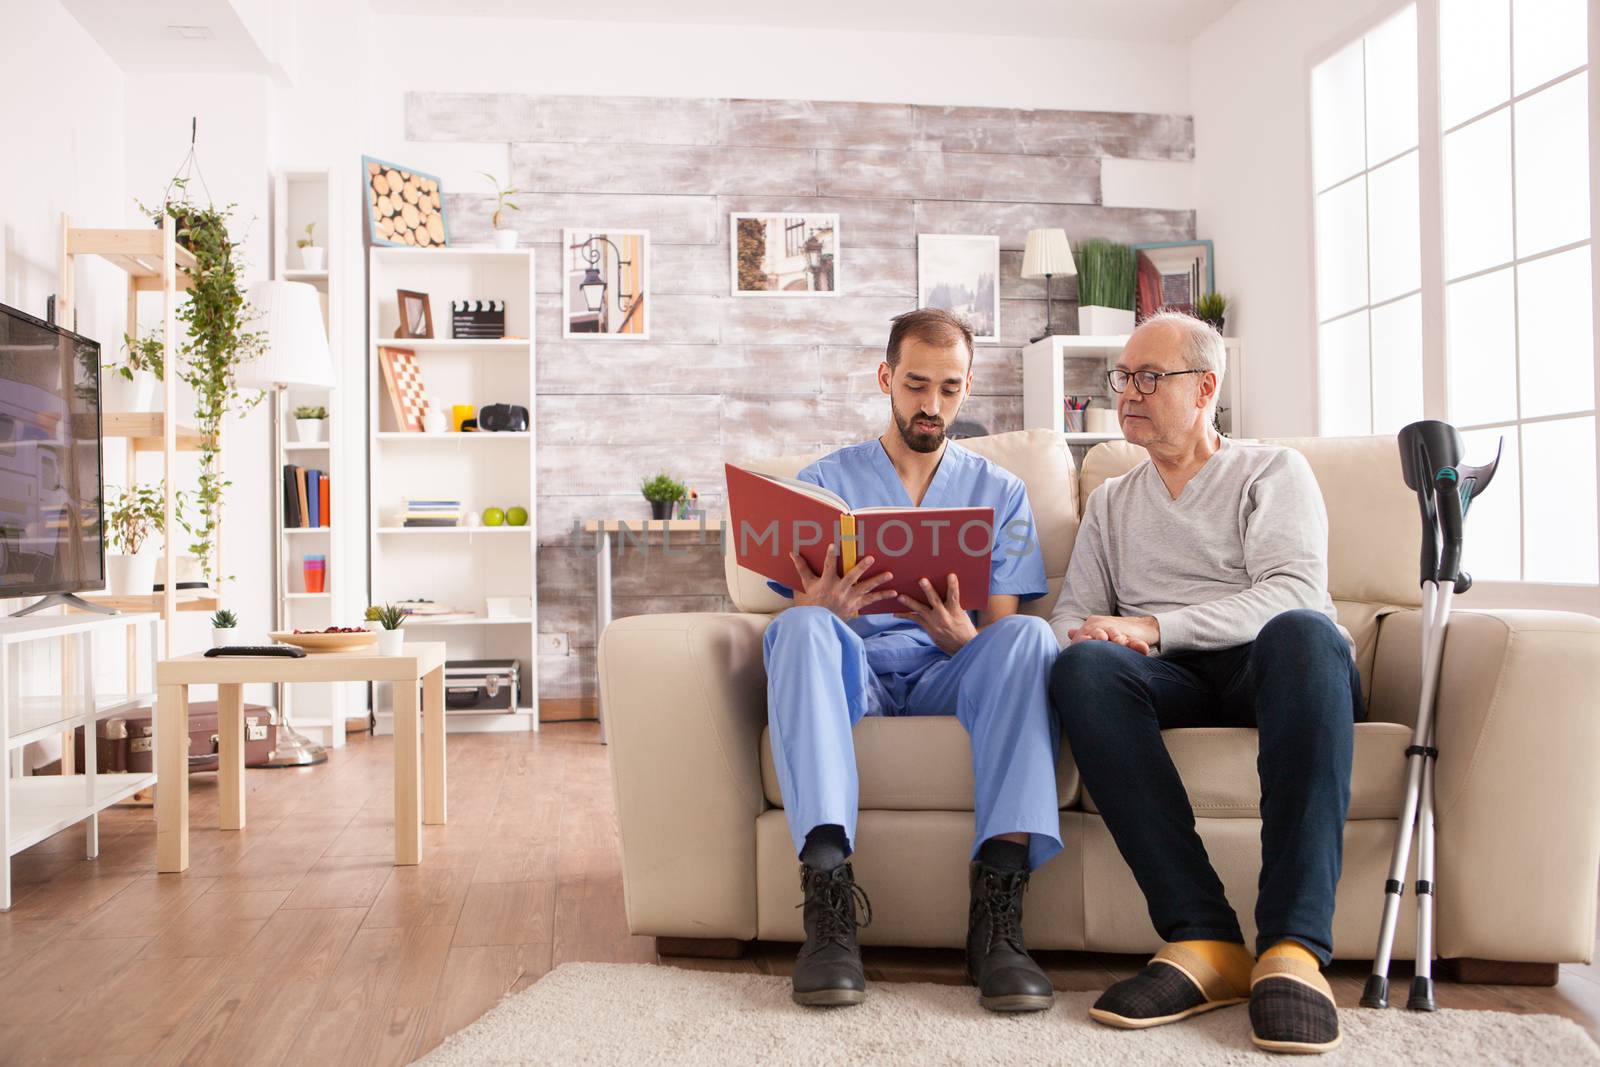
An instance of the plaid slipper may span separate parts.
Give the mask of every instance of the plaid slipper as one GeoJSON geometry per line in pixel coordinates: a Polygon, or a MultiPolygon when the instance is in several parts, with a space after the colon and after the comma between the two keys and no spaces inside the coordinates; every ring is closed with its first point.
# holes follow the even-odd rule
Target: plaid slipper
{"type": "Polygon", "coordinates": [[[1110,987],[1095,1003],[1089,1013],[1091,1018],[1106,1025],[1128,1029],[1141,1029],[1170,1023],[1213,1009],[1243,1002],[1230,983],[1196,952],[1179,944],[1168,944],[1157,953],[1143,971],[1110,987]]]}
{"type": "Polygon", "coordinates": [[[1269,957],[1258,961],[1253,973],[1249,1010],[1254,1045],[1270,1051],[1292,1053],[1323,1053],[1336,1048],[1341,1040],[1336,1005],[1328,982],[1317,967],[1303,961],[1281,957],[1269,957]]]}

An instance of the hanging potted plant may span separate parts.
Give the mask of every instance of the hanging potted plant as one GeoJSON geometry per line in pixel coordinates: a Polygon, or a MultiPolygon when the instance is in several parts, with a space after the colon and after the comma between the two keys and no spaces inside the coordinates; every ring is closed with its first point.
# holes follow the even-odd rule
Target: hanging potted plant
{"type": "Polygon", "coordinates": [[[153,332],[138,340],[125,334],[123,338],[124,360],[108,362],[101,369],[109,372],[101,376],[102,390],[102,410],[112,412],[152,412],[162,410],[162,393],[156,388],[164,379],[164,346],[160,332],[153,332]]]}
{"type": "Polygon", "coordinates": [[[314,222],[308,222],[305,228],[303,237],[297,239],[296,245],[300,252],[303,270],[311,272],[323,271],[325,249],[315,244],[314,227],[314,222]]]}
{"type": "Polygon", "coordinates": [[[508,198],[520,192],[514,187],[502,187],[495,176],[487,172],[479,172],[490,181],[495,191],[497,202],[491,220],[494,233],[494,246],[506,250],[517,248],[518,234],[514,229],[503,225],[502,214],[504,210],[520,211],[519,206],[508,198]]]}
{"type": "Polygon", "coordinates": [[[135,485],[111,499],[105,523],[107,546],[113,550],[106,558],[108,585],[113,596],[149,596],[153,591],[157,552],[147,550],[151,534],[164,532],[164,498],[158,486],[135,485]]]}

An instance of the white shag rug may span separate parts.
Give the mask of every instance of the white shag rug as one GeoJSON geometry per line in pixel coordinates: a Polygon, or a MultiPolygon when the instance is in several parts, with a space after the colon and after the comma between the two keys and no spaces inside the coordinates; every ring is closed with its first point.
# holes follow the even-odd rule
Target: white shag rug
{"type": "MultiPolygon", "coordinates": [[[[1166,1063],[1193,1065],[1309,1062],[1265,1053],[1251,1045],[1245,1005],[1220,1009],[1177,1024],[1134,1033],[1094,1024],[1086,1014],[1097,993],[1058,991],[1053,1009],[1039,1014],[996,1015],[981,1008],[971,987],[917,983],[870,982],[866,1003],[849,1008],[809,1009],[792,1004],[788,978],[694,971],[659,965],[575,963],[560,966],[531,987],[508,998],[419,1061],[429,1067],[488,1064],[717,1064],[723,1067],[748,1063],[969,1065],[1074,1064],[1104,1067],[1166,1063]]],[[[1383,1011],[1341,1009],[1342,1047],[1312,1061],[1319,1065],[1518,1064],[1533,1065],[1600,1064],[1600,1048],[1577,1023],[1555,1016],[1455,1010],[1424,1014],[1393,1008],[1383,1011]]]]}

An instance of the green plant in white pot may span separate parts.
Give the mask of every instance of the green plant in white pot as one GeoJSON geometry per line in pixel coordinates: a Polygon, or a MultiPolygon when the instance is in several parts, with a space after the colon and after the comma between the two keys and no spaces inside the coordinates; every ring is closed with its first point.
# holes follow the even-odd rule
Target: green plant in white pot
{"type": "Polygon", "coordinates": [[[157,387],[164,380],[165,350],[160,332],[153,332],[140,339],[123,335],[123,360],[103,364],[101,409],[108,412],[152,412],[162,410],[162,394],[157,387]]]}
{"type": "Polygon", "coordinates": [[[378,635],[378,649],[380,655],[399,655],[402,651],[404,636],[401,628],[405,618],[405,611],[397,605],[391,604],[370,606],[367,610],[366,617],[369,622],[375,624],[378,635]]]}
{"type": "Polygon", "coordinates": [[[113,551],[105,556],[109,591],[116,596],[147,596],[153,592],[157,554],[150,545],[151,536],[164,531],[164,499],[159,487],[147,484],[134,486],[118,493],[109,502],[104,525],[108,547],[113,551]]]}
{"type": "Polygon", "coordinates": [[[495,247],[507,250],[516,249],[518,240],[517,230],[503,224],[503,212],[507,209],[520,212],[519,206],[509,199],[520,191],[513,187],[502,187],[499,181],[494,175],[487,172],[479,172],[490,181],[495,191],[496,198],[496,206],[491,218],[495,247]]]}
{"type": "Polygon", "coordinates": [[[1136,287],[1134,250],[1130,247],[1099,239],[1084,242],[1074,255],[1078,276],[1079,308],[1079,334],[1087,336],[1116,336],[1131,333],[1135,325],[1134,304],[1136,287]]]}
{"type": "Polygon", "coordinates": [[[299,406],[295,408],[294,413],[297,440],[302,443],[320,443],[326,440],[328,412],[324,406],[316,406],[299,406]]]}
{"type": "Polygon", "coordinates": [[[300,253],[302,264],[302,269],[306,271],[315,272],[323,270],[325,249],[315,244],[314,221],[306,225],[303,236],[297,239],[296,245],[300,253]]]}
{"type": "Polygon", "coordinates": [[[237,616],[231,610],[221,609],[214,613],[211,619],[212,631],[212,647],[225,647],[235,644],[238,624],[237,616]]]}

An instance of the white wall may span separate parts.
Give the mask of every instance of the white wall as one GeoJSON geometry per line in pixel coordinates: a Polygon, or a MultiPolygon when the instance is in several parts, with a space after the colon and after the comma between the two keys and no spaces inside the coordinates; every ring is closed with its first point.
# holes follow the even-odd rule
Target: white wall
{"type": "Polygon", "coordinates": [[[1311,434],[1315,429],[1314,320],[1312,280],[1312,225],[1309,156],[1309,69],[1331,44],[1353,38],[1381,12],[1394,7],[1393,0],[1363,0],[1327,5],[1269,0],[1242,0],[1192,41],[1189,51],[1190,96],[1195,118],[1196,155],[1193,177],[1198,236],[1216,241],[1217,288],[1233,298],[1227,316],[1229,333],[1244,338],[1245,406],[1250,434],[1263,437],[1311,434]]]}

